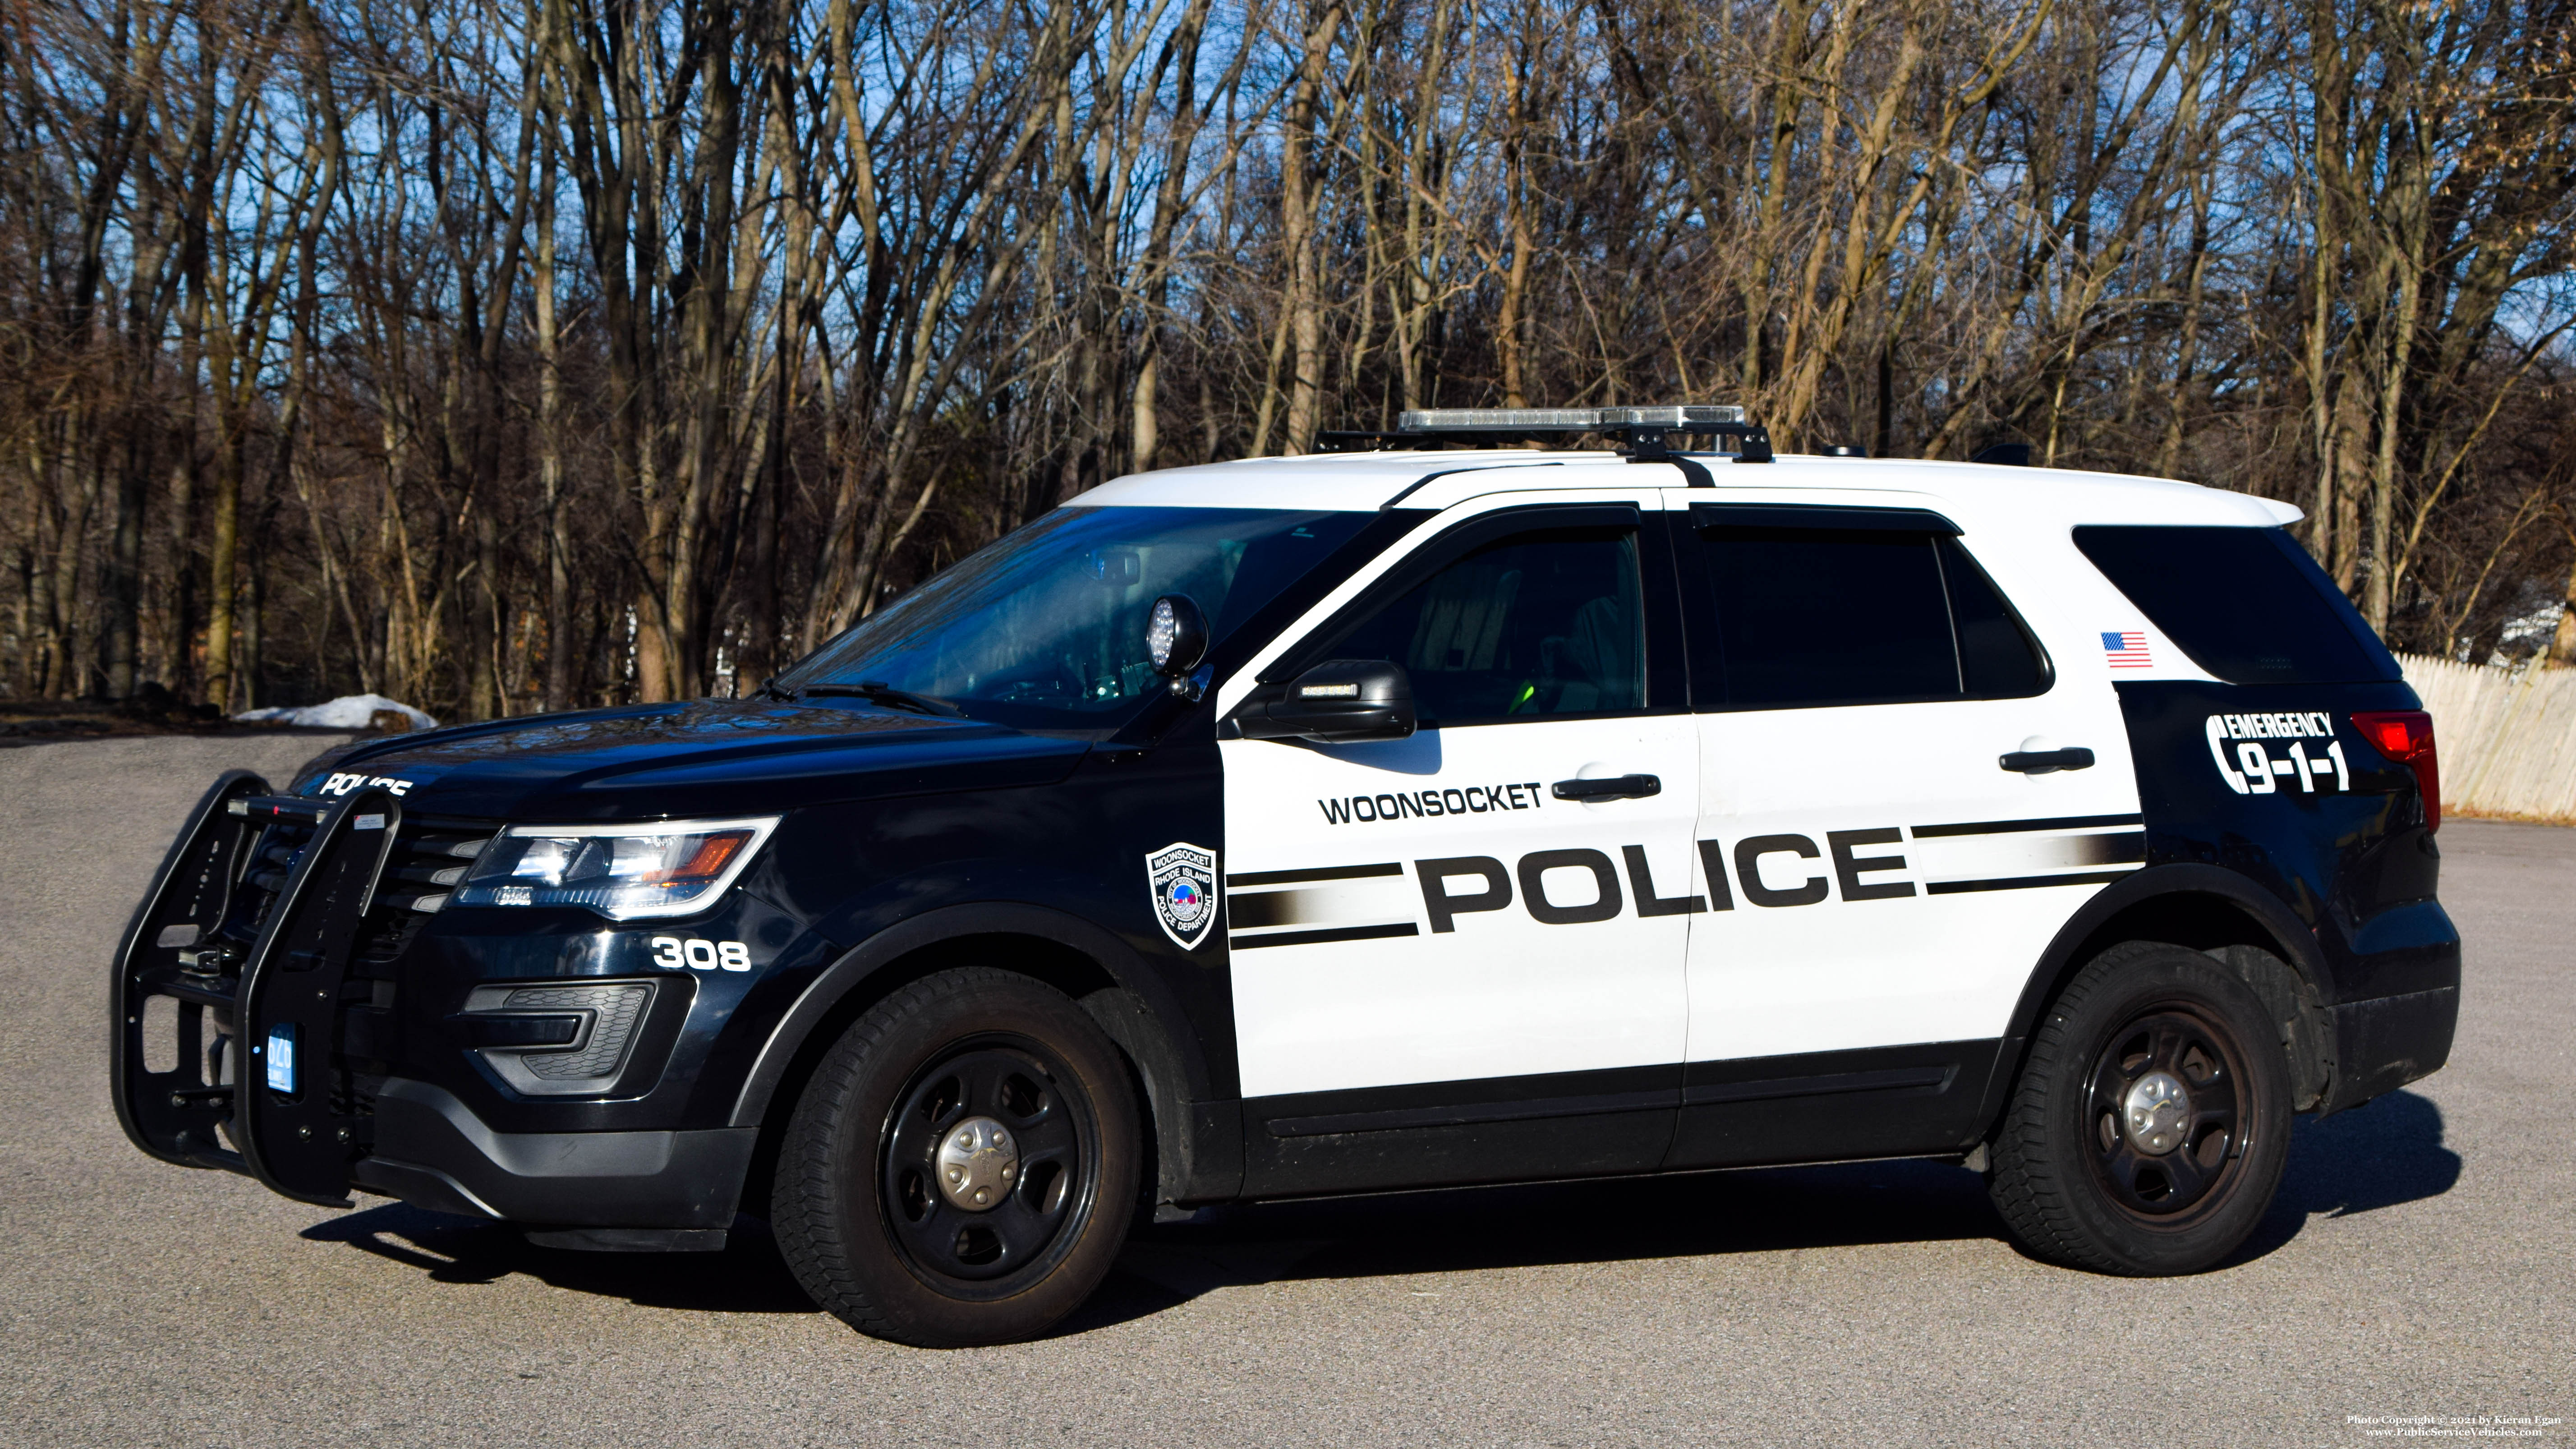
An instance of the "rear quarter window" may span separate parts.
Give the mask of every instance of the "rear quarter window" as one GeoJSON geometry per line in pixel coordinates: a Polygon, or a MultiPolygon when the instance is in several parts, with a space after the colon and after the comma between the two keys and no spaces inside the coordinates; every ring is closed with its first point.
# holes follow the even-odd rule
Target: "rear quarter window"
{"type": "Polygon", "coordinates": [[[2281,528],[2213,526],[2085,526],[2074,529],[2074,543],[2160,630],[2212,676],[2238,684],[2307,684],[2399,680],[2398,664],[2346,599],[2300,545],[2281,528]]]}

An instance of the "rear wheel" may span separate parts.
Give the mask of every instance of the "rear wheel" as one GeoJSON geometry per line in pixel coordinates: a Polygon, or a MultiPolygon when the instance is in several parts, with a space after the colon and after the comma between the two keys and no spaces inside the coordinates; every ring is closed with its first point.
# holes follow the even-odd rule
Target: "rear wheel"
{"type": "Polygon", "coordinates": [[[1077,1307],[1103,1279],[1122,1242],[1141,1159],[1133,1095],[1118,1051],[1069,998],[1027,979],[987,968],[944,971],[901,989],[862,1015],[828,1052],[800,1097],[782,1145],[773,1209],[777,1240],[792,1271],[819,1305],[871,1335],[936,1348],[1004,1342],[1039,1334],[1077,1307]]]}
{"type": "Polygon", "coordinates": [[[2219,963],[2180,946],[2135,941],[2112,948],[2084,967],[2045,1014],[1991,1154],[1993,1199],[2015,1236],[2035,1255],[2072,1266],[2126,1275],[2171,1275],[2205,1270],[2239,1247],[2269,1209],[2286,1161],[2290,1118],[2288,1069],[2278,1034],[2251,988],[2219,963]]]}

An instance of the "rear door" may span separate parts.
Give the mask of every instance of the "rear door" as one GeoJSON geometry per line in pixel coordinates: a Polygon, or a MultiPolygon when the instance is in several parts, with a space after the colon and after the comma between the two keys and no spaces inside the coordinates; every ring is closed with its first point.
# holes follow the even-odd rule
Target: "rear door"
{"type": "Polygon", "coordinates": [[[1290,1192],[1653,1168],[1669,1142],[1687,1023],[1683,980],[1698,747],[1684,692],[1673,569],[1651,487],[1629,493],[1559,494],[1465,505],[1354,602],[1311,621],[1262,677],[1279,680],[1322,658],[1386,659],[1407,668],[1423,724],[1410,740],[1338,746],[1234,739],[1223,742],[1230,858],[1225,864],[1229,961],[1247,1119],[1249,1191],[1290,1192]],[[1575,781],[1636,776],[1619,794],[1586,800],[1575,781]]]}
{"type": "Polygon", "coordinates": [[[1698,847],[1712,908],[1691,937],[1689,1062],[1674,1166],[1943,1148],[1972,1113],[2012,1007],[2051,937],[2083,900],[2143,862],[2144,844],[2123,721],[2096,658],[2058,668],[1979,554],[1979,539],[1937,509],[1872,505],[1701,505],[1682,544],[1701,757],[1698,847]]]}

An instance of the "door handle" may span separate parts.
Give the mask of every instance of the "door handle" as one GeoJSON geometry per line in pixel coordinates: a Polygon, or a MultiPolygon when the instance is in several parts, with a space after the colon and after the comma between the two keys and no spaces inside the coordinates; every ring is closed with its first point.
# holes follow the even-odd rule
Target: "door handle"
{"type": "Polygon", "coordinates": [[[2010,752],[2002,755],[1998,761],[2003,770],[2029,774],[2041,774],[2064,770],[2086,769],[2094,765],[2096,756],[2089,748],[2070,747],[2055,750],[2010,752]]]}
{"type": "Polygon", "coordinates": [[[1582,801],[1641,798],[1657,795],[1661,791],[1660,777],[1650,774],[1630,774],[1610,777],[1561,780],[1551,786],[1552,794],[1558,799],[1582,801]]]}

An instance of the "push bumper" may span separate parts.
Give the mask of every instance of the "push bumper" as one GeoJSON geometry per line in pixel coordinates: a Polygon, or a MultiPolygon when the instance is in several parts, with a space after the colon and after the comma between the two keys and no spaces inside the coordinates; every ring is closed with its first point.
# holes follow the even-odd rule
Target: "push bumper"
{"type": "MultiPolygon", "coordinates": [[[[355,1163],[350,1176],[358,1187],[430,1209],[539,1227],[654,1230],[724,1230],[734,1217],[758,1132],[756,1128],[572,1133],[507,1133],[494,1131],[451,1093],[427,1083],[391,1077],[377,1095],[373,1153],[355,1163]]],[[[613,1238],[583,1245],[615,1246],[613,1238]]]]}

